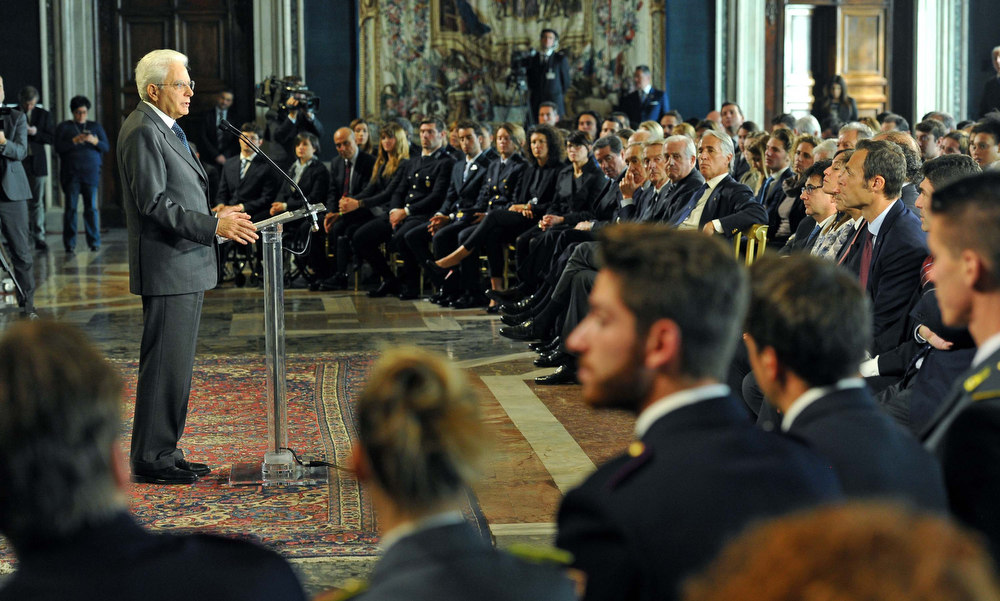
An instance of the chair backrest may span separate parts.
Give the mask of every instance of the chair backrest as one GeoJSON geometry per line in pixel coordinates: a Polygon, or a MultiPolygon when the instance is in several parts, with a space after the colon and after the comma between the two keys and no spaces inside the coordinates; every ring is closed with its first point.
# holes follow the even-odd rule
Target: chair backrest
{"type": "Polygon", "coordinates": [[[757,259],[763,255],[766,249],[768,225],[762,224],[754,224],[745,230],[734,230],[734,256],[738,261],[743,255],[745,264],[748,267],[754,263],[757,259]],[[747,237],[744,254],[742,239],[744,235],[747,237]]]}

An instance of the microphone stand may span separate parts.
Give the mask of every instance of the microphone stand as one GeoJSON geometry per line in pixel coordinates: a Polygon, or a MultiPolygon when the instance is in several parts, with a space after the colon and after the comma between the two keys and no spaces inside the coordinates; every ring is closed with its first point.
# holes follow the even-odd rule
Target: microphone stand
{"type": "Polygon", "coordinates": [[[297,184],[268,156],[261,149],[227,121],[222,119],[218,128],[235,135],[259,154],[288,181],[304,202],[303,207],[276,215],[253,224],[260,231],[263,244],[264,300],[264,314],[267,378],[267,401],[268,441],[263,461],[234,463],[230,471],[229,485],[315,485],[328,483],[329,478],[328,468],[315,462],[302,464],[288,445],[288,427],[286,385],[285,327],[283,297],[284,278],[282,240],[283,224],[311,216],[313,231],[318,231],[317,213],[327,208],[322,204],[311,205],[297,184]]]}

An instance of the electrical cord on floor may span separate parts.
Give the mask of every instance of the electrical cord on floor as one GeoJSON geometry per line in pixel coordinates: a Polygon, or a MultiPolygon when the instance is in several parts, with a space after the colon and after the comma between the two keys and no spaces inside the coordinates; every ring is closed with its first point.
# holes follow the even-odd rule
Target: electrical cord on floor
{"type": "Polygon", "coordinates": [[[329,467],[340,471],[349,473],[351,470],[341,467],[336,464],[318,460],[305,462],[301,461],[294,449],[283,447],[280,450],[286,450],[291,453],[296,463],[303,467],[329,467]]]}

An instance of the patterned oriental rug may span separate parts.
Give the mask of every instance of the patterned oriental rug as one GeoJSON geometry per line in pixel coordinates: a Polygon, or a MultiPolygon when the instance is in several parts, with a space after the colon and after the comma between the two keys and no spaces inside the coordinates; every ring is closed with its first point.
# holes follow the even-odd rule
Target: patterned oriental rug
{"type": "MultiPolygon", "coordinates": [[[[186,429],[180,444],[189,458],[210,464],[214,472],[190,486],[161,486],[133,484],[130,494],[131,507],[138,520],[153,531],[202,532],[257,541],[289,558],[369,556],[377,554],[377,528],[369,496],[350,474],[331,468],[329,485],[296,487],[228,486],[229,468],[234,463],[262,460],[267,442],[265,398],[266,369],[262,357],[201,357],[196,361],[186,429]]],[[[303,460],[321,460],[347,467],[351,444],[355,437],[353,404],[375,358],[373,354],[317,356],[289,356],[286,363],[289,434],[289,444],[303,460]]],[[[126,385],[122,430],[123,448],[128,451],[138,362],[119,362],[126,385]]],[[[471,492],[464,513],[488,537],[489,529],[471,492]]],[[[0,537],[0,573],[9,572],[13,565],[10,547],[0,537]]]]}

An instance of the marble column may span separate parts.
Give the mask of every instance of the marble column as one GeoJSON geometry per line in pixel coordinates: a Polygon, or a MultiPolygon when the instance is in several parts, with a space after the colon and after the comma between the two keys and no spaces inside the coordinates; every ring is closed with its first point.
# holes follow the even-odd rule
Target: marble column
{"type": "Polygon", "coordinates": [[[969,72],[967,35],[969,26],[968,3],[962,0],[917,0],[917,13],[915,67],[915,101],[913,123],[918,122],[921,116],[931,111],[944,111],[959,119],[968,113],[967,81],[969,72]]]}

